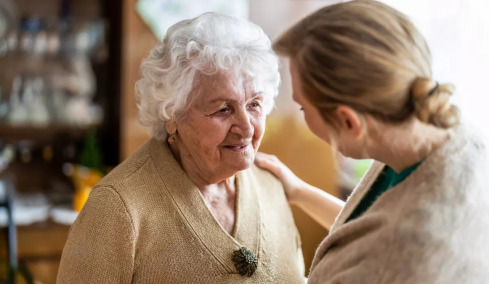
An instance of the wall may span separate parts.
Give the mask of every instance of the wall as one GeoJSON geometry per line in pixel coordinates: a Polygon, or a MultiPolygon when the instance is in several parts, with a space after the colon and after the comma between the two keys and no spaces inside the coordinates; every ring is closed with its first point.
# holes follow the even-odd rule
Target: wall
{"type": "Polygon", "coordinates": [[[139,66],[141,61],[149,52],[156,43],[157,39],[136,12],[135,7],[136,0],[123,0],[123,24],[122,28],[123,32],[122,43],[122,71],[121,79],[122,89],[121,94],[122,98],[121,103],[121,160],[127,157],[150,137],[148,131],[139,125],[136,103],[134,93],[134,87],[139,75],[139,66]]]}

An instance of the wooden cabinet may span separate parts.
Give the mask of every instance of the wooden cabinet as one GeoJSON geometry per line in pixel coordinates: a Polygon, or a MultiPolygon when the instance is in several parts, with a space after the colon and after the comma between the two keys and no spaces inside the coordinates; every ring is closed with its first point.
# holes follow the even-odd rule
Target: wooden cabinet
{"type": "MultiPolygon", "coordinates": [[[[19,226],[17,229],[18,255],[21,265],[26,267],[35,280],[41,283],[55,283],[61,254],[68,235],[69,226],[62,225],[51,222],[44,222],[26,226],[19,226]]],[[[0,250],[0,255],[1,259],[6,259],[7,255],[6,246],[7,240],[5,234],[2,234],[0,240],[1,245],[0,250]]],[[[23,283],[21,280],[19,283],[23,283]]]]}
{"type": "MultiPolygon", "coordinates": [[[[95,21],[103,32],[102,44],[86,58],[87,66],[93,71],[94,87],[91,99],[99,105],[103,111],[103,119],[92,127],[78,127],[74,124],[67,126],[62,119],[51,120],[47,123],[35,125],[31,122],[14,124],[11,120],[0,117],[0,152],[7,145],[11,145],[15,150],[15,159],[5,171],[14,177],[16,191],[22,194],[41,193],[48,195],[63,187],[65,193],[72,194],[73,185],[67,185],[70,181],[62,172],[63,162],[79,162],[79,147],[87,129],[96,130],[103,158],[103,164],[110,167],[117,165],[120,161],[121,72],[122,6],[121,1],[89,0],[10,0],[16,7],[19,30],[10,34],[18,34],[19,42],[31,32],[36,40],[46,35],[56,35],[58,39],[74,37],[73,33],[79,29],[86,29],[86,35],[94,36],[95,21]],[[31,23],[37,23],[34,29],[20,19],[32,19],[31,23]],[[61,31],[59,20],[65,16],[63,24],[71,25],[61,31]]],[[[28,226],[17,226],[17,242],[19,262],[27,267],[35,280],[45,284],[55,283],[61,253],[67,238],[69,226],[61,225],[48,220],[28,226]]],[[[0,54],[0,64],[3,71],[0,75],[1,98],[0,103],[5,103],[5,98],[11,94],[12,83],[16,70],[22,70],[21,77],[34,77],[44,79],[48,64],[37,64],[52,60],[64,63],[70,59],[61,46],[56,53],[43,52],[34,56],[18,46],[13,52],[0,54]],[[20,61],[25,69],[15,67],[20,61]]],[[[0,239],[0,278],[5,279],[7,263],[7,239],[3,233],[0,239]]],[[[46,87],[45,96],[54,96],[52,89],[46,87]]],[[[80,36],[79,40],[89,40],[80,36]]],[[[69,93],[71,97],[77,94],[69,93]]],[[[6,229],[0,228],[2,232],[6,229]]]]}

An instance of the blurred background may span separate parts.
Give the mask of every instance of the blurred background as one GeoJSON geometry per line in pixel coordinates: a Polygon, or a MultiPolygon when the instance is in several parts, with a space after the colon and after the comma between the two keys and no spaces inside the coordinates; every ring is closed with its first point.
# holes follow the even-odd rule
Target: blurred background
{"type": "MultiPolygon", "coordinates": [[[[293,23],[317,9],[341,1],[325,0],[96,0],[0,0],[0,232],[0,283],[17,280],[21,283],[54,283],[62,250],[70,225],[76,217],[92,187],[98,180],[149,138],[149,132],[139,125],[134,95],[134,85],[138,77],[139,64],[156,42],[163,37],[168,27],[178,21],[210,10],[249,19],[262,27],[272,40],[293,23]]],[[[466,119],[487,133],[489,95],[484,84],[489,72],[489,0],[384,0],[389,4],[409,15],[426,37],[433,53],[434,78],[440,82],[451,82],[458,86],[454,101],[462,110],[466,119]]],[[[309,132],[296,104],[292,103],[288,62],[282,61],[282,85],[276,108],[267,119],[267,129],[260,151],[275,154],[304,180],[342,198],[347,197],[371,161],[355,161],[340,156],[309,132]]],[[[310,265],[316,248],[327,232],[297,208],[292,208],[302,239],[303,251],[307,270],[310,265]]]]}

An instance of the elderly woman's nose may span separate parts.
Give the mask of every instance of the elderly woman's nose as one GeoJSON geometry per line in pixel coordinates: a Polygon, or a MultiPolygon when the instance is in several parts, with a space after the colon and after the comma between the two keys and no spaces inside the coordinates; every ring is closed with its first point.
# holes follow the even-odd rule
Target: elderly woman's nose
{"type": "Polygon", "coordinates": [[[254,127],[253,127],[250,114],[246,111],[242,110],[244,111],[239,111],[235,113],[235,122],[234,124],[231,128],[231,132],[238,134],[245,138],[249,138],[253,136],[254,127]]]}

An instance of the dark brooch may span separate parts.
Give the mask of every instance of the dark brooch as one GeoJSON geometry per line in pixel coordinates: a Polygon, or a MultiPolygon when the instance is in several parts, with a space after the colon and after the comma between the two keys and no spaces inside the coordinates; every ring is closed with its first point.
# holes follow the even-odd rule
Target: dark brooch
{"type": "Polygon", "coordinates": [[[253,252],[245,247],[241,247],[239,250],[235,250],[232,259],[234,263],[236,268],[241,276],[245,276],[246,274],[249,278],[253,275],[257,268],[257,258],[253,252]]]}

